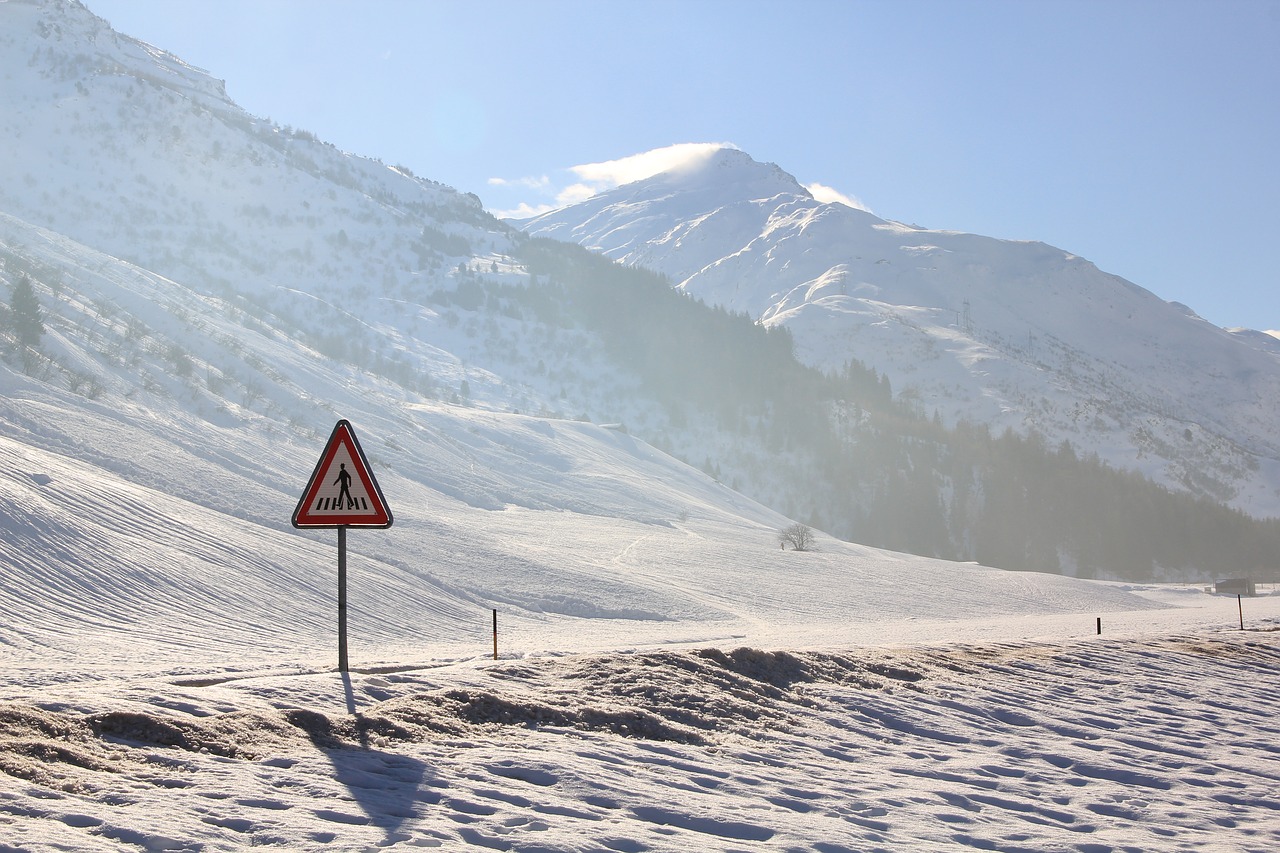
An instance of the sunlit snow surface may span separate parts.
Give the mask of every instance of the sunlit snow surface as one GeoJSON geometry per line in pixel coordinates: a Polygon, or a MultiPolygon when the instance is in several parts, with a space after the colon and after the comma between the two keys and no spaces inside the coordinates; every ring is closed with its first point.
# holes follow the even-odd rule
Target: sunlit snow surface
{"type": "MultiPolygon", "coordinates": [[[[1204,610],[1181,614],[1195,629],[1156,634],[1028,640],[889,645],[775,653],[727,646],[564,654],[526,654],[531,637],[514,635],[502,660],[415,661],[342,675],[286,662],[255,672],[70,674],[59,684],[9,684],[10,701],[0,705],[0,813],[7,850],[458,849],[468,845],[505,850],[895,850],[902,849],[1099,850],[1271,850],[1280,839],[1272,684],[1280,665],[1272,634],[1205,627],[1203,622],[1233,615],[1235,601],[1214,601],[1204,610]]],[[[1249,603],[1250,616],[1277,611],[1271,600],[1249,603]]],[[[1007,622],[987,625],[992,634],[1029,630],[1007,622]]]]}
{"type": "MultiPolygon", "coordinates": [[[[591,426],[441,407],[419,413],[431,434],[469,443],[460,463],[437,456],[444,481],[453,465],[504,476],[515,502],[495,507],[433,493],[384,469],[379,476],[397,517],[391,531],[351,531],[351,674],[335,673],[334,534],[290,531],[291,495],[240,485],[279,516],[242,520],[142,487],[53,452],[0,440],[0,500],[4,501],[0,745],[0,850],[341,850],[487,847],[506,850],[874,850],[967,848],[1014,850],[1271,850],[1280,840],[1273,700],[1280,596],[1245,600],[1243,633],[1235,599],[1190,588],[1156,590],[999,571],[883,552],[820,537],[817,553],[781,552],[774,536],[781,519],[625,435],[591,426]],[[500,609],[499,660],[492,660],[490,602],[500,609]]],[[[268,472],[301,452],[263,450],[259,458],[268,472]]]]}
{"type": "MultiPolygon", "coordinates": [[[[60,392],[8,373],[0,400],[0,668],[0,850],[347,850],[474,846],[516,850],[855,850],[971,847],[1014,850],[1270,850],[1280,839],[1272,703],[1280,596],[1247,600],[1242,633],[1235,600],[1192,589],[1157,591],[911,557],[820,537],[816,553],[778,548],[783,518],[627,434],[593,425],[431,403],[396,407],[369,383],[309,380],[352,420],[397,520],[391,529],[349,532],[350,675],[336,673],[335,533],[294,531],[287,522],[332,423],[293,435],[250,418],[222,425],[176,409],[135,407],[126,397],[68,407],[60,392]],[[499,661],[492,661],[491,609],[499,609],[499,661]]],[[[302,357],[282,347],[276,363],[305,376],[302,357]]]]}

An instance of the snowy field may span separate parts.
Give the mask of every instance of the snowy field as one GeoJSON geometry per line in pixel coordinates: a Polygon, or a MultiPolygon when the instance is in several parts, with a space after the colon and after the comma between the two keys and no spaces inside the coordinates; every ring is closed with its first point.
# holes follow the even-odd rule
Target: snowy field
{"type": "MultiPolygon", "coordinates": [[[[145,655],[128,666],[42,666],[37,654],[8,662],[0,718],[0,850],[463,849],[588,851],[742,850],[848,851],[971,848],[1008,851],[1273,850],[1280,842],[1280,764],[1273,680],[1280,672],[1280,596],[1245,600],[1242,632],[1235,599],[1182,589],[1137,591],[1163,608],[1107,613],[1099,637],[1094,616],[1081,614],[882,621],[851,619],[848,624],[738,623],[738,635],[711,641],[702,622],[590,619],[502,626],[500,660],[479,649],[353,644],[353,672],[343,675],[328,660],[288,657],[238,666],[194,656],[186,665],[149,668],[145,655]]],[[[192,621],[191,634],[217,629],[192,621]]]]}
{"type": "Polygon", "coordinates": [[[287,521],[324,439],[228,428],[122,405],[77,415],[34,384],[11,380],[0,408],[15,437],[0,437],[0,850],[50,851],[487,849],[581,851],[1004,849],[1008,851],[1273,850],[1280,842],[1280,768],[1273,711],[1280,595],[1245,600],[1242,632],[1235,600],[1192,587],[1156,588],[1005,571],[886,552],[818,535],[818,552],[781,551],[776,532],[789,521],[626,434],[591,425],[434,404],[396,412],[345,401],[397,518],[392,529],[350,532],[350,674],[336,673],[335,533],[293,531],[287,521]],[[500,610],[499,660],[492,657],[491,609],[500,610]]]}
{"type": "Polygon", "coordinates": [[[335,533],[292,531],[287,520],[324,439],[249,432],[109,407],[77,417],[30,383],[11,383],[0,409],[20,440],[0,435],[0,851],[496,849],[562,851],[987,849],[1033,851],[1274,850],[1280,843],[1280,767],[1273,712],[1280,595],[1245,600],[1242,632],[1235,600],[1192,587],[1158,588],[1009,572],[882,551],[820,536],[816,553],[780,551],[775,535],[788,520],[627,435],[587,424],[432,404],[396,416],[370,406],[354,421],[397,518],[392,529],[350,532],[350,674],[336,673],[335,533]],[[492,660],[491,608],[500,612],[499,660],[492,660]]]}

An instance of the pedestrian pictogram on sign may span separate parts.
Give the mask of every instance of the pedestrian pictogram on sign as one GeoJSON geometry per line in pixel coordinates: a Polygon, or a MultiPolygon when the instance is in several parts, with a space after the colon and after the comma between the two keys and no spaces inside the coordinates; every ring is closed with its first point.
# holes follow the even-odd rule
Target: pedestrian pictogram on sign
{"type": "Polygon", "coordinates": [[[388,528],[394,520],[349,422],[344,419],[337,423],[295,510],[292,519],[293,526],[300,528],[364,527],[388,528]]]}

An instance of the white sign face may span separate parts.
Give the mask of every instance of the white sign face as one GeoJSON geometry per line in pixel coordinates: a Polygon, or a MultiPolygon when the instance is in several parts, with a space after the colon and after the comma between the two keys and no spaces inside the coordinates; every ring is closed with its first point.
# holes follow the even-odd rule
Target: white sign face
{"type": "Polygon", "coordinates": [[[353,526],[385,528],[391,526],[392,517],[349,422],[341,419],[336,426],[294,513],[292,521],[295,527],[328,527],[353,526]]]}

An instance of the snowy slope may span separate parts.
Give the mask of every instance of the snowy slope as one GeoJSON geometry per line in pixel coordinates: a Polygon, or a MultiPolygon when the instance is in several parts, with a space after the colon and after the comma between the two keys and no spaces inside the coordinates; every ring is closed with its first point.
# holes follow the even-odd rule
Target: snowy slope
{"type": "Polygon", "coordinates": [[[840,204],[818,202],[779,167],[755,162],[742,151],[725,149],[696,166],[642,180],[522,223],[530,234],[574,241],[620,261],[665,272],[676,286],[705,301],[792,329],[803,361],[833,370],[852,357],[888,375],[896,391],[951,423],[961,420],[1042,433],[1054,447],[1064,439],[1113,463],[1263,516],[1280,515],[1280,438],[1273,414],[1280,392],[1280,358],[1257,337],[1218,329],[1193,313],[1054,247],[902,225],[840,204]]]}

